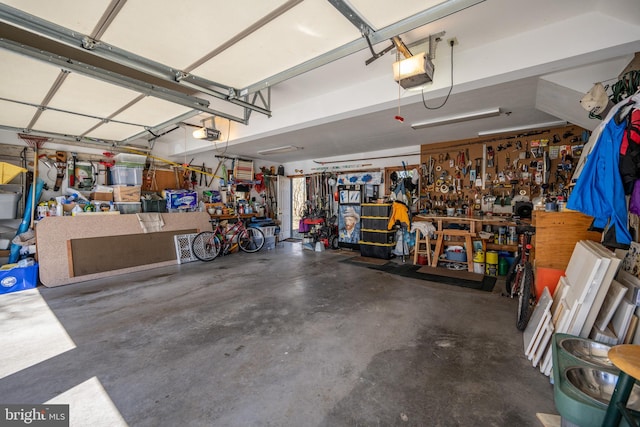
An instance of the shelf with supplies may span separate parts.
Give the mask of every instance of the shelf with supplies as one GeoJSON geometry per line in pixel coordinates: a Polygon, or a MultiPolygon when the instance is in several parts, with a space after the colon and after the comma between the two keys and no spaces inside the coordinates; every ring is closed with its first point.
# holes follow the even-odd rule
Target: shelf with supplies
{"type": "Polygon", "coordinates": [[[433,223],[436,228],[436,239],[430,240],[430,244],[435,246],[434,254],[431,265],[435,267],[440,262],[462,262],[448,259],[444,260],[439,257],[446,252],[446,248],[453,246],[463,246],[468,260],[464,262],[467,266],[469,271],[473,271],[472,257],[474,248],[473,242],[481,241],[483,252],[490,251],[500,251],[517,252],[518,248],[517,243],[497,243],[492,232],[483,231],[483,228],[489,227],[493,230],[503,228],[505,232],[502,236],[507,240],[506,232],[509,227],[515,227],[517,223],[510,218],[491,216],[482,217],[474,216],[449,216],[415,215],[413,221],[428,221],[433,223]]]}

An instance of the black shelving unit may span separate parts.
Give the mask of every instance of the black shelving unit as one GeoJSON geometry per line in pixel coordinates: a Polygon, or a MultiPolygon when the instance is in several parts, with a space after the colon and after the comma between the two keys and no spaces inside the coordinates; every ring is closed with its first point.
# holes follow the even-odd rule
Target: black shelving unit
{"type": "Polygon", "coordinates": [[[388,225],[391,213],[392,203],[364,203],[360,205],[362,214],[360,221],[361,240],[359,242],[361,255],[364,256],[385,259],[390,259],[392,255],[392,251],[396,244],[395,239],[396,230],[388,230],[388,225]]]}

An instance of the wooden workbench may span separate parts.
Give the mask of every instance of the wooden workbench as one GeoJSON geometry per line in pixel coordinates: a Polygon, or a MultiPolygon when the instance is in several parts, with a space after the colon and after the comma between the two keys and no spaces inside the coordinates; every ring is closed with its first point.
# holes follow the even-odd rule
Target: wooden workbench
{"type": "Polygon", "coordinates": [[[431,260],[431,267],[437,267],[440,256],[443,252],[446,245],[457,245],[464,244],[467,258],[466,264],[468,272],[473,272],[473,241],[480,239],[482,242],[483,251],[491,250],[515,252],[518,248],[517,244],[497,244],[486,239],[481,239],[478,234],[482,230],[485,225],[498,226],[515,226],[516,224],[510,217],[488,216],[480,217],[456,216],[414,215],[412,221],[428,221],[434,223],[437,238],[435,242],[434,255],[431,260]],[[454,229],[444,228],[444,224],[458,224],[462,226],[461,229],[454,229]]]}

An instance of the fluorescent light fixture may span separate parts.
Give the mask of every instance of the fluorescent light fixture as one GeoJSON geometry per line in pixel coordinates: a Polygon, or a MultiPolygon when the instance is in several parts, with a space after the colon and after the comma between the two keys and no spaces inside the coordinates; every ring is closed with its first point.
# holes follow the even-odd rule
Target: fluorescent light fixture
{"type": "Polygon", "coordinates": [[[560,120],[559,121],[547,122],[535,124],[527,125],[498,129],[482,131],[478,132],[478,136],[487,136],[497,134],[508,133],[512,133],[522,131],[534,130],[538,129],[558,127],[567,125],[567,121],[560,120]]]}
{"type": "Polygon", "coordinates": [[[274,148],[266,149],[258,151],[257,154],[262,155],[277,154],[291,152],[296,151],[303,148],[301,147],[294,146],[290,145],[279,147],[274,148]]]}
{"type": "Polygon", "coordinates": [[[403,88],[407,89],[433,82],[434,66],[425,53],[420,53],[410,57],[393,63],[394,80],[400,84],[403,88]]]}
{"type": "Polygon", "coordinates": [[[428,120],[411,124],[412,129],[419,129],[436,126],[449,124],[484,118],[497,116],[501,114],[501,109],[499,107],[489,109],[449,116],[428,120]]]}

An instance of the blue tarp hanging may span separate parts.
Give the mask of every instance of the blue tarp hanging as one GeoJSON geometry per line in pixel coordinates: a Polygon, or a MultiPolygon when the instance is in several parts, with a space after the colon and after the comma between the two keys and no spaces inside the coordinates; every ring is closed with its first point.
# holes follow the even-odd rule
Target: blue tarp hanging
{"type": "MultiPolygon", "coordinates": [[[[33,200],[32,193],[35,187],[36,195],[35,199],[37,204],[41,196],[44,185],[44,181],[40,178],[37,178],[35,186],[32,185],[29,191],[25,208],[22,220],[17,230],[16,235],[17,236],[27,231],[29,228],[31,220],[31,211],[36,207],[31,205],[33,200]]],[[[21,246],[16,244],[12,243],[10,249],[9,263],[16,263],[19,259],[21,246]]]]}

